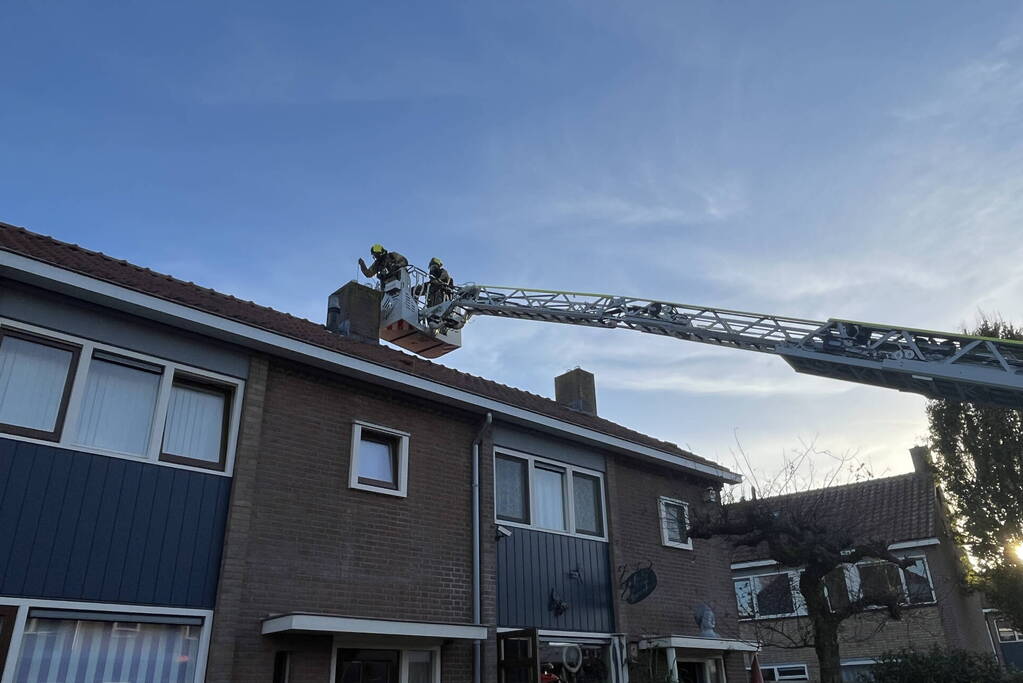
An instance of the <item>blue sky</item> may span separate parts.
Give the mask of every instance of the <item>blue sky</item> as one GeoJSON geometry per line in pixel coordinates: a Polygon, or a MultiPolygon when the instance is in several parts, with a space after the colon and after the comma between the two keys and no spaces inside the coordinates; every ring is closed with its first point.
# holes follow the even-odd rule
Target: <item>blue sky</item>
{"type": "MultiPolygon", "coordinates": [[[[1018,3],[903,2],[823,3],[524,1],[513,2],[129,3],[4,2],[0,51],[0,218],[311,319],[324,319],[326,294],[357,274],[355,260],[377,241],[421,263],[443,256],[456,280],[623,294],[814,318],[843,317],[942,329],[971,324],[980,308],[1018,321],[1023,284],[1023,37],[1018,3]]],[[[601,414],[731,465],[737,439],[762,471],[777,469],[782,453],[811,441],[835,453],[858,452],[878,475],[909,470],[908,448],[926,433],[923,398],[796,375],[779,359],[620,332],[481,319],[466,328],[463,349],[443,359],[448,365],[550,396],[554,375],[578,365],[596,372],[601,414]]]]}

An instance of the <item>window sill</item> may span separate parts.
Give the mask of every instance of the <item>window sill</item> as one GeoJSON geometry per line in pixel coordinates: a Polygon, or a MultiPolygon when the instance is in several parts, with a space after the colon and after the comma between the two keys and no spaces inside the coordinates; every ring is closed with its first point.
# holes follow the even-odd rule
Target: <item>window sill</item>
{"type": "Polygon", "coordinates": [[[662,546],[665,547],[684,550],[691,551],[693,550],[693,546],[691,542],[687,544],[680,543],[666,542],[662,542],[662,546]]]}
{"type": "Polygon", "coordinates": [[[368,492],[403,498],[407,498],[407,492],[396,489],[374,486],[356,482],[350,484],[349,488],[368,492]]]}
{"type": "Polygon", "coordinates": [[[522,529],[543,533],[559,535],[607,543],[609,538],[605,535],[600,536],[560,530],[547,529],[522,523],[495,518],[494,523],[497,525],[513,528],[522,529]]]}

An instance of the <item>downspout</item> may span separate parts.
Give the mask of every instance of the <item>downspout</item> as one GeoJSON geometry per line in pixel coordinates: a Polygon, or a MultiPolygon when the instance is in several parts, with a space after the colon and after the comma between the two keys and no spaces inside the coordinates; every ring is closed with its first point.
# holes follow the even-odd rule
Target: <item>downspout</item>
{"type": "MultiPolygon", "coordinates": [[[[488,412],[473,442],[472,451],[472,519],[473,557],[472,582],[473,625],[482,625],[481,612],[481,547],[480,524],[481,493],[480,484],[480,444],[484,432],[492,423],[492,413],[488,412]]],[[[473,640],[473,683],[480,683],[482,679],[481,660],[481,640],[473,640]]]]}

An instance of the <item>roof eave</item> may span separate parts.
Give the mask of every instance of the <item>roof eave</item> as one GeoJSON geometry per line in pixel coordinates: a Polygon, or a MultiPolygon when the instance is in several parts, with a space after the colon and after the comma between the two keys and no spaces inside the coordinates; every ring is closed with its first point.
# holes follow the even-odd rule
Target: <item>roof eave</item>
{"type": "Polygon", "coordinates": [[[681,469],[724,483],[733,484],[741,482],[741,476],[726,469],[699,462],[493,399],[307,342],[172,301],[0,248],[0,274],[5,277],[101,305],[110,308],[266,353],[294,360],[429,398],[474,412],[489,412],[506,421],[561,435],[595,446],[681,469]]]}

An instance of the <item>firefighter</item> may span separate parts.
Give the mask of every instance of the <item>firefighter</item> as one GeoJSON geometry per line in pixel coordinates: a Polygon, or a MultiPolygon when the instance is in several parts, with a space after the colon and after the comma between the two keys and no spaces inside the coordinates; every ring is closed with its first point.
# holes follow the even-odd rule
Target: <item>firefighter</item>
{"type": "Polygon", "coordinates": [[[400,277],[400,273],[408,264],[407,259],[397,252],[388,252],[381,244],[375,244],[371,247],[370,252],[374,260],[368,268],[363,259],[359,258],[359,263],[362,273],[367,277],[378,277],[382,286],[387,283],[400,277]]]}
{"type": "MultiPolygon", "coordinates": [[[[427,291],[427,307],[437,306],[449,298],[454,288],[454,284],[453,280],[439,258],[433,257],[429,263],[429,287],[427,291]]],[[[422,292],[416,292],[418,295],[422,292]]]]}

